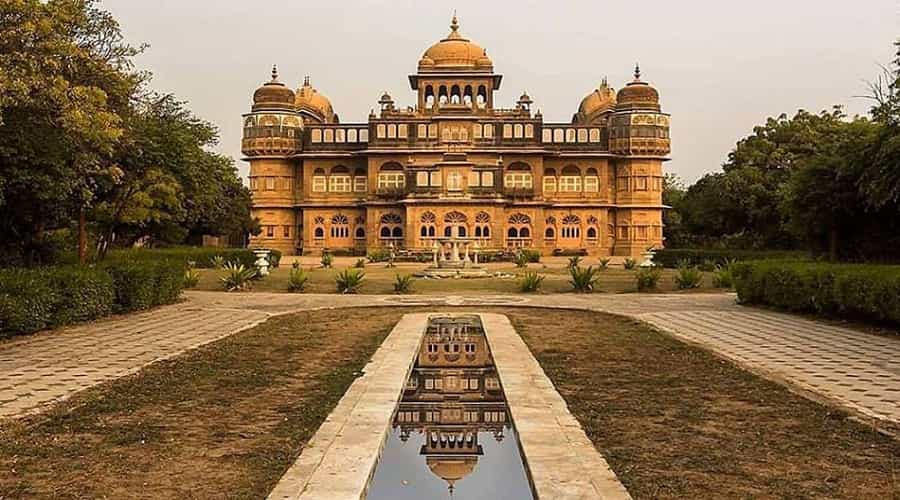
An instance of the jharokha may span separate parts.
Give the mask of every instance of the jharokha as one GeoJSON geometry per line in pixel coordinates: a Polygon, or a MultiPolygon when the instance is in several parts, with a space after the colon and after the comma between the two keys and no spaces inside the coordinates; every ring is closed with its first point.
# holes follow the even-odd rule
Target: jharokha
{"type": "Polygon", "coordinates": [[[584,251],[592,255],[638,256],[650,247],[663,247],[662,165],[670,153],[669,115],[661,112],[658,91],[640,78],[637,67],[634,80],[616,92],[605,80],[582,100],[570,123],[544,123],[541,112],[533,112],[531,98],[524,92],[512,109],[495,107],[494,95],[502,81],[485,49],[462,36],[455,15],[448,36],[426,50],[408,83],[417,94],[415,105],[402,110],[386,92],[378,102],[381,111],[370,113],[367,123],[341,124],[331,102],[306,80],[296,93],[277,80],[277,74],[254,93],[252,111],[244,116],[242,150],[249,164],[254,216],[262,222],[262,233],[252,239],[252,246],[278,249],[287,254],[313,254],[328,250],[365,251],[393,245],[397,249],[430,251],[439,236],[475,237],[483,250],[528,247],[550,254],[556,251],[584,251]]]}

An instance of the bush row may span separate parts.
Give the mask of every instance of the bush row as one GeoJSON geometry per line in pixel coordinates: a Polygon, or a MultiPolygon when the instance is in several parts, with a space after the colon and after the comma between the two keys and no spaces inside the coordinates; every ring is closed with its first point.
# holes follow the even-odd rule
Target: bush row
{"type": "Polygon", "coordinates": [[[183,289],[184,267],[171,261],[131,261],[117,260],[93,267],[58,266],[33,269],[16,269],[0,270],[0,338],[52,328],[80,321],[92,320],[117,312],[128,312],[175,302],[183,289]]]}
{"type": "MultiPolygon", "coordinates": [[[[251,250],[239,248],[190,247],[174,247],[170,248],[150,249],[137,248],[133,249],[114,250],[109,255],[107,261],[170,261],[184,266],[189,262],[193,262],[197,268],[206,268],[213,267],[212,262],[214,257],[221,256],[227,261],[237,261],[248,267],[254,265],[256,258],[251,250]]],[[[282,253],[273,250],[269,260],[276,268],[279,261],[282,253]]]]}
{"type": "Polygon", "coordinates": [[[723,264],[727,261],[741,262],[739,261],[777,259],[781,260],[790,259],[801,259],[809,255],[798,251],[768,251],[746,250],[712,249],[662,249],[656,251],[653,259],[655,263],[667,268],[676,268],[682,263],[692,266],[700,266],[711,268],[718,264],[723,264]]]}
{"type": "Polygon", "coordinates": [[[735,264],[734,268],[735,286],[740,302],[751,304],[763,304],[794,312],[805,312],[845,318],[900,325],[900,266],[853,264],[838,264],[803,261],[755,261],[735,264]]]}

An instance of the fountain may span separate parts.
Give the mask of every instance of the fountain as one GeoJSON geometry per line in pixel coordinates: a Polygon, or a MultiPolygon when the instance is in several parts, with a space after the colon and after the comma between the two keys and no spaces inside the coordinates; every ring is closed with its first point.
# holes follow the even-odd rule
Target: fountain
{"type": "Polygon", "coordinates": [[[480,246],[478,239],[458,236],[458,227],[454,227],[449,237],[437,238],[432,246],[433,254],[433,261],[431,266],[415,275],[419,277],[442,278],[480,278],[492,276],[485,269],[479,266],[478,255],[480,246]]]}

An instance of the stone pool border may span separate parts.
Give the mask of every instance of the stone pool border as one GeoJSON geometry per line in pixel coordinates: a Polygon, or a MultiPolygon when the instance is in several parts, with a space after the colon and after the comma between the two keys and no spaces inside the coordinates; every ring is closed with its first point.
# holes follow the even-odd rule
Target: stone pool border
{"type": "MultiPolygon", "coordinates": [[[[391,428],[391,419],[426,329],[428,317],[435,313],[417,313],[404,315],[365,367],[364,374],[353,383],[270,494],[268,500],[364,500],[369,482],[391,428]]],[[[631,499],[629,494],[589,439],[506,316],[498,314],[466,313],[480,316],[513,419],[538,499],[631,499]]]]}

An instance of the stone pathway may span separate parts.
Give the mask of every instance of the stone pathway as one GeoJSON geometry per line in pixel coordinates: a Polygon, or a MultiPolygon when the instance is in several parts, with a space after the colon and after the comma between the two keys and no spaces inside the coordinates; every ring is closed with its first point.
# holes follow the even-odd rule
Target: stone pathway
{"type": "Polygon", "coordinates": [[[338,295],[189,292],[185,303],[148,312],[40,334],[0,344],[0,417],[23,415],[92,385],[131,373],[152,362],[180,354],[185,351],[240,331],[273,315],[313,309],[372,306],[460,305],[513,307],[534,306],[586,309],[621,314],[643,320],[681,339],[705,347],[752,370],[869,416],[900,425],[900,339],[867,334],[798,317],[738,306],[730,294],[641,294],[462,296],[406,296],[338,295]]]}

